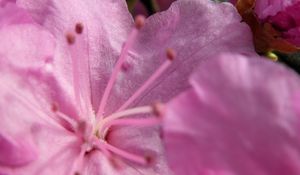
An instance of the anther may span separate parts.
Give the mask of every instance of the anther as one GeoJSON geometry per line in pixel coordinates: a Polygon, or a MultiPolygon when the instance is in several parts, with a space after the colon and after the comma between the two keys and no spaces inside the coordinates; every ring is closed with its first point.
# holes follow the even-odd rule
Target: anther
{"type": "Polygon", "coordinates": [[[75,28],[75,32],[78,34],[82,34],[84,28],[82,23],[76,23],[75,28]]]}
{"type": "Polygon", "coordinates": [[[71,45],[75,43],[75,36],[71,33],[67,33],[66,36],[65,36],[67,41],[69,45],[71,45]]]}
{"type": "Polygon", "coordinates": [[[137,15],[135,18],[135,27],[138,29],[140,29],[144,26],[145,22],[145,17],[142,15],[137,15]]]}
{"type": "Polygon", "coordinates": [[[53,112],[57,112],[59,110],[58,105],[55,101],[53,104],[52,102],[51,109],[53,112]]]}
{"type": "Polygon", "coordinates": [[[74,175],[81,175],[81,173],[77,172],[75,172],[74,175]]]}
{"type": "Polygon", "coordinates": [[[174,49],[170,48],[169,47],[166,51],[167,58],[171,61],[173,61],[174,60],[176,56],[176,51],[175,53],[174,49]]]}
{"type": "Polygon", "coordinates": [[[149,155],[145,155],[145,160],[147,165],[153,165],[155,161],[155,158],[153,156],[149,155]]]}
{"type": "Polygon", "coordinates": [[[123,63],[121,69],[122,67],[122,71],[126,72],[127,71],[131,68],[131,65],[127,62],[125,62],[123,63]]]}
{"type": "Polygon", "coordinates": [[[164,116],[165,114],[165,105],[163,103],[157,102],[152,105],[153,114],[158,117],[160,118],[164,116]]]}
{"type": "Polygon", "coordinates": [[[266,53],[266,57],[267,57],[273,61],[278,61],[278,57],[274,52],[270,51],[266,53]]]}

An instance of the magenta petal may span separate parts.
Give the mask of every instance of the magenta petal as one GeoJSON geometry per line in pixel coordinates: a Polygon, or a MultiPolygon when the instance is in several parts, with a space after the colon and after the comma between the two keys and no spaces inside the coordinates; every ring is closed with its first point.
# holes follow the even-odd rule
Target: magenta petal
{"type": "Polygon", "coordinates": [[[269,16],[273,16],[277,14],[278,12],[283,11],[289,6],[290,6],[297,2],[299,0],[274,0],[270,1],[264,0],[256,0],[255,3],[255,11],[259,18],[261,19],[265,19],[269,16]]]}
{"type": "Polygon", "coordinates": [[[14,3],[17,1],[15,0],[0,0],[0,7],[4,7],[5,6],[9,3],[14,3]]]}
{"type": "Polygon", "coordinates": [[[25,165],[31,162],[36,159],[37,159],[37,153],[35,149],[29,144],[28,143],[24,143],[24,141],[21,137],[15,140],[12,140],[3,135],[0,134],[0,166],[11,166],[13,167],[25,165]]]}
{"type": "Polygon", "coordinates": [[[266,175],[299,174],[300,152],[300,117],[295,113],[293,101],[294,95],[299,92],[300,80],[297,74],[283,66],[258,58],[250,59],[240,55],[225,54],[202,64],[197,72],[192,76],[191,81],[193,88],[173,100],[168,106],[164,126],[164,135],[168,161],[175,174],[188,174],[192,175],[207,174],[221,174],[266,175]]]}
{"type": "Polygon", "coordinates": [[[2,2],[4,5],[5,1],[3,2],[0,1],[0,28],[7,25],[16,24],[30,23],[33,21],[31,17],[26,11],[22,9],[17,7],[16,5],[12,3],[8,3],[3,7],[1,7],[2,2]]]}
{"type": "Polygon", "coordinates": [[[208,59],[217,53],[227,51],[233,51],[246,54],[252,54],[254,53],[250,30],[246,24],[240,23],[241,19],[235,8],[230,3],[215,3],[205,0],[178,0],[172,4],[167,11],[155,14],[147,19],[144,27],[140,32],[127,60],[129,68],[121,74],[112,96],[109,101],[110,112],[117,108],[137,90],[154,72],[163,62],[167,60],[166,55],[167,48],[174,49],[177,55],[170,68],[157,80],[136,100],[132,106],[137,105],[148,104],[158,100],[167,101],[188,87],[187,78],[198,64],[202,61],[208,59]]]}

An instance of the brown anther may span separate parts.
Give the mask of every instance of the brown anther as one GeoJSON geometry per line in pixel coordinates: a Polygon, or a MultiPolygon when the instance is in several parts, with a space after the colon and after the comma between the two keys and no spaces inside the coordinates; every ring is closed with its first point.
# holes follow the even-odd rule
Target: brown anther
{"type": "Polygon", "coordinates": [[[82,23],[76,23],[75,28],[75,32],[78,34],[82,34],[83,32],[83,30],[84,28],[82,23]]]}
{"type": "Polygon", "coordinates": [[[75,43],[75,35],[74,35],[71,33],[67,33],[66,35],[66,39],[69,45],[71,45],[75,43]]]}
{"type": "Polygon", "coordinates": [[[158,117],[160,118],[164,116],[165,110],[165,106],[164,104],[159,102],[155,102],[152,106],[153,110],[153,114],[158,117]]]}
{"type": "Polygon", "coordinates": [[[144,26],[145,22],[145,17],[142,15],[137,15],[135,18],[135,27],[138,29],[140,29],[144,26]]]}
{"type": "Polygon", "coordinates": [[[57,112],[59,110],[58,105],[58,104],[54,102],[53,104],[52,102],[51,108],[52,112],[57,112]]]}
{"type": "Polygon", "coordinates": [[[174,49],[170,48],[167,48],[166,52],[167,58],[171,61],[173,61],[174,60],[176,56],[176,51],[175,53],[174,49]]]}
{"type": "Polygon", "coordinates": [[[147,165],[152,165],[154,163],[155,159],[153,156],[149,155],[145,155],[145,157],[144,157],[147,165]]]}
{"type": "Polygon", "coordinates": [[[81,173],[77,171],[77,172],[74,173],[74,175],[81,175],[81,173]]]}
{"type": "Polygon", "coordinates": [[[127,71],[131,68],[131,65],[129,63],[125,62],[123,63],[121,69],[122,67],[122,71],[126,72],[127,71]]]}

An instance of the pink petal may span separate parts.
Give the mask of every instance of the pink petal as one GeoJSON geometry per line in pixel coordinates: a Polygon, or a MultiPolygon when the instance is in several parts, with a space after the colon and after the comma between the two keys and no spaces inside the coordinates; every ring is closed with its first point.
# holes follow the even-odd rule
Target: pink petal
{"type": "Polygon", "coordinates": [[[297,74],[283,66],[258,58],[250,59],[240,55],[225,54],[202,64],[190,80],[193,88],[183,93],[169,104],[165,121],[164,132],[165,144],[169,163],[176,174],[202,175],[207,174],[222,174],[265,175],[300,174],[300,140],[299,136],[300,124],[299,117],[295,114],[292,101],[294,94],[300,90],[300,80],[297,74]]]}
{"type": "Polygon", "coordinates": [[[37,26],[29,24],[23,24],[21,25],[12,25],[0,29],[0,35],[1,39],[0,46],[0,62],[4,69],[12,69],[17,72],[20,76],[24,78],[27,76],[28,80],[25,81],[30,81],[30,85],[33,90],[39,90],[36,86],[42,87],[40,93],[41,93],[43,98],[48,98],[45,108],[50,109],[52,104],[57,104],[62,111],[70,116],[76,117],[76,110],[74,107],[72,96],[74,94],[69,94],[72,90],[70,85],[64,82],[60,78],[61,74],[57,73],[53,60],[55,45],[52,36],[46,31],[37,26]]]}
{"type": "MultiPolygon", "coordinates": [[[[60,149],[66,148],[66,146],[74,142],[75,137],[71,135],[69,131],[65,128],[60,123],[53,119],[55,115],[51,110],[51,106],[42,92],[48,90],[44,83],[35,84],[34,89],[31,87],[34,80],[29,76],[20,76],[19,72],[12,69],[6,69],[2,67],[1,69],[0,102],[0,134],[1,138],[0,145],[1,149],[0,162],[0,172],[6,174],[21,174],[25,172],[29,174],[33,174],[41,168],[45,170],[45,163],[60,149]]],[[[64,173],[70,169],[66,164],[60,167],[53,162],[57,161],[53,161],[47,164],[47,168],[53,166],[58,173],[62,169],[64,173]]],[[[72,163],[72,161],[77,154],[73,152],[69,155],[68,163],[72,163]]],[[[62,152],[60,155],[55,156],[61,161],[64,157],[62,152]]],[[[73,148],[69,146],[68,150],[73,150],[73,148]]]]}
{"type": "Polygon", "coordinates": [[[82,174],[85,175],[90,175],[99,174],[99,172],[101,172],[100,174],[117,175],[121,175],[119,174],[126,175],[133,175],[148,174],[152,175],[152,174],[156,175],[157,174],[170,174],[168,173],[155,173],[155,172],[152,168],[146,167],[142,168],[135,164],[129,164],[122,162],[122,158],[121,160],[113,160],[113,161],[108,159],[99,152],[96,152],[92,154],[87,156],[86,162],[84,166],[84,170],[82,174]]]}
{"type": "Polygon", "coordinates": [[[150,105],[154,100],[167,101],[188,87],[187,78],[194,69],[200,62],[205,60],[220,52],[229,51],[233,51],[246,54],[254,54],[251,34],[247,25],[241,22],[240,16],[232,5],[228,3],[214,3],[209,1],[189,0],[177,0],[167,11],[153,15],[147,19],[144,27],[140,32],[133,48],[130,52],[130,57],[126,60],[130,68],[121,74],[115,87],[113,94],[109,100],[109,111],[113,111],[128,99],[153,73],[163,62],[167,60],[166,55],[167,48],[173,48],[177,54],[176,58],[169,69],[156,81],[136,100],[132,106],[145,104],[150,105]]]}
{"type": "Polygon", "coordinates": [[[0,166],[10,166],[12,167],[25,165],[37,159],[37,153],[33,146],[31,144],[24,142],[23,138],[17,138],[13,140],[9,138],[8,139],[6,135],[0,135],[0,166]]]}
{"type": "Polygon", "coordinates": [[[15,0],[0,0],[0,7],[4,7],[7,3],[14,3],[17,1],[15,0]]]}
{"type": "Polygon", "coordinates": [[[17,25],[12,25],[1,28],[0,31],[1,40],[0,45],[0,55],[4,56],[2,59],[5,57],[5,61],[23,68],[29,67],[33,67],[44,66],[52,59],[55,48],[55,44],[53,38],[49,33],[37,26],[29,24],[21,24],[17,25]]]}
{"type": "MultiPolygon", "coordinates": [[[[115,127],[109,132],[108,139],[109,143],[116,147],[134,154],[141,156],[150,156],[153,162],[150,163],[150,165],[139,165],[135,163],[125,160],[125,167],[123,163],[124,169],[118,172],[122,174],[124,173],[129,175],[132,174],[170,174],[169,169],[165,159],[164,148],[163,150],[161,139],[158,132],[157,128],[150,127],[148,128],[138,127],[134,127],[115,127]]],[[[125,159],[120,159],[123,160],[125,159]]]]}
{"type": "Polygon", "coordinates": [[[295,110],[298,116],[300,116],[300,91],[298,93],[297,91],[294,95],[293,102],[294,111],[295,110]]]}
{"type": "Polygon", "coordinates": [[[26,11],[22,9],[17,7],[15,4],[11,3],[7,3],[7,1],[0,1],[0,27],[1,28],[4,26],[13,24],[30,23],[32,22],[32,20],[30,16],[26,11]],[[4,6],[2,7],[1,7],[2,5],[4,6]],[[5,4],[5,7],[4,5],[5,4]]]}
{"type": "Polygon", "coordinates": [[[34,19],[52,32],[59,39],[59,51],[55,61],[57,65],[57,71],[64,75],[63,77],[66,82],[72,83],[72,72],[66,67],[71,67],[70,64],[71,60],[68,49],[66,46],[65,37],[66,32],[73,31],[76,23],[81,22],[84,27],[84,42],[79,44],[89,48],[84,54],[89,59],[90,71],[85,74],[91,75],[92,99],[94,110],[98,108],[102,94],[109,78],[114,64],[119,55],[122,45],[126,38],[129,31],[133,24],[133,21],[131,16],[127,9],[126,2],[123,0],[112,0],[92,1],[76,1],[64,0],[63,2],[59,0],[18,0],[17,4],[31,12],[34,19]]]}

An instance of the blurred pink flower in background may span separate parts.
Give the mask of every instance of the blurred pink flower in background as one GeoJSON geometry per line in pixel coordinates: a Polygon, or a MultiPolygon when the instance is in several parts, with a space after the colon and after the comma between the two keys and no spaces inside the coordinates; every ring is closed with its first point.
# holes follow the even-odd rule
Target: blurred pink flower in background
{"type": "Polygon", "coordinates": [[[258,19],[262,26],[265,23],[270,23],[273,28],[277,30],[278,34],[277,33],[275,37],[281,38],[285,40],[298,47],[300,47],[300,12],[299,14],[300,6],[300,0],[274,0],[270,1],[266,0],[230,0],[231,3],[236,4],[237,2],[245,6],[253,3],[255,15],[259,18],[258,19]]]}
{"type": "Polygon", "coordinates": [[[260,19],[267,22],[271,23],[273,27],[282,32],[282,37],[289,41],[290,42],[300,47],[300,12],[299,14],[300,8],[300,1],[298,0],[280,0],[272,1],[268,2],[264,0],[256,0],[256,2],[255,11],[260,19]]]}
{"type": "Polygon", "coordinates": [[[191,76],[190,81],[192,88],[183,93],[169,103],[167,108],[164,126],[164,138],[167,155],[171,169],[178,175],[186,174],[193,175],[266,175],[300,174],[300,139],[299,135],[300,127],[299,108],[299,100],[293,100],[296,94],[299,94],[300,84],[299,75],[282,65],[260,58],[248,58],[242,55],[224,54],[200,65],[199,70],[191,76]],[[206,70],[211,70],[209,75],[206,70]]]}
{"type": "Polygon", "coordinates": [[[0,68],[1,74],[0,97],[0,174],[71,174],[91,175],[96,174],[169,174],[169,169],[167,165],[157,126],[161,123],[159,118],[155,117],[157,106],[152,104],[157,100],[166,102],[189,87],[187,79],[200,62],[213,57],[216,53],[234,51],[245,54],[254,54],[250,31],[245,24],[240,23],[240,18],[233,6],[226,4],[217,4],[204,0],[178,0],[168,11],[154,15],[145,21],[140,16],[134,24],[124,0],[83,1],[55,0],[18,0],[15,5],[11,3],[2,6],[0,20],[0,68]],[[218,16],[226,17],[225,21],[218,16]]]}

